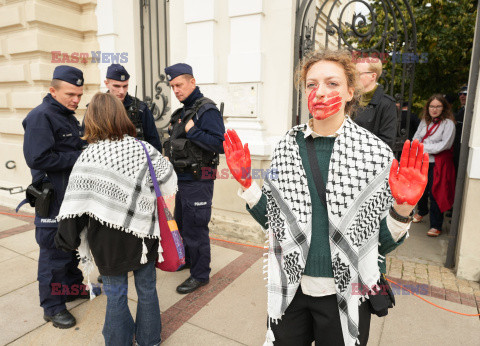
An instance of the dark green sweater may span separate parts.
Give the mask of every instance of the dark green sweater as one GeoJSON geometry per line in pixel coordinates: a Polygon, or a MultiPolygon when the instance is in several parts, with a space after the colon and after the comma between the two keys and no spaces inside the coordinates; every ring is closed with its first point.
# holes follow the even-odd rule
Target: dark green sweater
{"type": "MultiPolygon", "coordinates": [[[[296,137],[303,166],[307,177],[307,181],[311,198],[312,207],[312,231],[311,242],[304,274],[314,277],[333,277],[333,273],[329,243],[329,227],[327,210],[320,200],[313,178],[313,176],[308,159],[305,140],[303,132],[299,132],[296,137]]],[[[316,137],[314,142],[317,158],[324,181],[328,181],[329,165],[335,139],[334,137],[316,137]]],[[[380,228],[379,241],[381,245],[378,252],[383,256],[392,251],[404,241],[404,236],[397,242],[394,241],[387,226],[386,219],[381,219],[380,228]]],[[[267,202],[266,196],[263,194],[258,203],[252,208],[247,207],[247,209],[254,218],[263,228],[267,228],[266,206],[267,202]]],[[[380,262],[379,266],[382,273],[386,273],[386,267],[385,262],[380,262]]]]}

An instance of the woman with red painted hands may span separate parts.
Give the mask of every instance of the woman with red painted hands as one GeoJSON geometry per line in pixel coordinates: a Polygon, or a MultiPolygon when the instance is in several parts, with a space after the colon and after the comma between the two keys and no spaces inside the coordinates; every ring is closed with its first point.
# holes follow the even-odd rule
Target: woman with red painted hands
{"type": "Polygon", "coordinates": [[[232,173],[242,186],[238,194],[247,201],[247,209],[266,231],[269,239],[268,262],[268,329],[265,345],[311,345],[312,341],[317,345],[367,345],[371,314],[380,312],[370,299],[373,295],[368,289],[375,286],[386,269],[384,256],[403,242],[408,231],[412,210],[424,191],[427,181],[428,155],[423,153],[423,144],[405,142],[399,166],[388,146],[369,132],[353,123],[349,117],[357,98],[355,66],[348,51],[318,51],[305,59],[299,72],[301,86],[305,88],[305,94],[312,117],[309,122],[292,128],[277,145],[272,156],[271,169],[276,171],[275,176],[266,176],[262,190],[245,172],[250,172],[251,163],[248,145],[244,146],[234,130],[227,130],[224,145],[227,163],[232,173]]]}

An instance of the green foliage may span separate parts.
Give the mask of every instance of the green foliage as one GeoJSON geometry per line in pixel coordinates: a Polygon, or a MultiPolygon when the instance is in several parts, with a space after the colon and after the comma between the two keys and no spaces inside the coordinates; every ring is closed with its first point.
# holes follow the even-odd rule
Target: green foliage
{"type": "MultiPolygon", "coordinates": [[[[431,95],[437,93],[451,95],[455,98],[460,87],[468,81],[474,34],[477,4],[478,0],[405,0],[410,6],[416,25],[417,53],[428,53],[428,62],[415,64],[415,77],[412,102],[414,110],[417,114],[431,95]],[[428,2],[431,6],[427,7],[428,2]]],[[[394,37],[393,15],[389,10],[386,17],[382,1],[375,0],[371,6],[375,9],[377,26],[373,34],[363,39],[350,38],[349,40],[361,49],[370,48],[380,41],[386,19],[388,23],[388,27],[384,50],[386,52],[407,52],[404,37],[405,32],[403,24],[399,21],[401,11],[405,19],[407,28],[406,34],[413,35],[412,24],[404,0],[396,0],[399,9],[394,9],[398,25],[396,41],[394,37]]],[[[394,83],[396,90],[401,83],[403,64],[396,63],[394,83]]],[[[391,78],[392,62],[390,58],[384,66],[387,78],[391,78]]],[[[366,33],[373,19],[371,15],[367,18],[366,26],[362,27],[359,31],[366,33]]],[[[457,101],[454,106],[459,106],[457,101]]],[[[405,97],[409,96],[407,91],[405,97]]]]}

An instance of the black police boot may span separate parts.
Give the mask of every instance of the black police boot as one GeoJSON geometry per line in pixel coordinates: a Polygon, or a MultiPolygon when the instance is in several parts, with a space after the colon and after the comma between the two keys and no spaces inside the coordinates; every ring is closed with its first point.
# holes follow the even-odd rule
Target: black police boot
{"type": "Polygon", "coordinates": [[[99,275],[97,279],[98,284],[99,283],[103,283],[102,275],[99,275]]]}
{"type": "Polygon", "coordinates": [[[70,302],[74,301],[78,299],[90,299],[90,291],[88,290],[83,290],[85,291],[80,291],[79,293],[74,295],[70,295],[66,296],[66,302],[70,302]]]}
{"type": "Polygon", "coordinates": [[[74,316],[67,310],[66,309],[52,316],[44,315],[44,320],[48,322],[52,322],[53,326],[62,329],[67,329],[72,327],[76,325],[76,320],[74,316]]]}
{"type": "Polygon", "coordinates": [[[189,277],[189,278],[176,288],[176,291],[181,294],[185,294],[190,293],[194,291],[200,287],[205,285],[209,283],[209,280],[202,282],[197,280],[192,277],[189,277]]]}

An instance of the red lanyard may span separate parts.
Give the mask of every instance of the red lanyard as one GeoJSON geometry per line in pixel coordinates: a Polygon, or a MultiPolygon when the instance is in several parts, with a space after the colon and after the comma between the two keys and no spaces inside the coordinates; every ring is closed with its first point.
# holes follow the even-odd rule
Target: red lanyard
{"type": "Polygon", "coordinates": [[[437,131],[441,121],[440,121],[436,123],[433,123],[431,127],[429,129],[427,124],[427,130],[425,136],[421,139],[421,143],[423,143],[425,139],[431,136],[437,131]]]}

